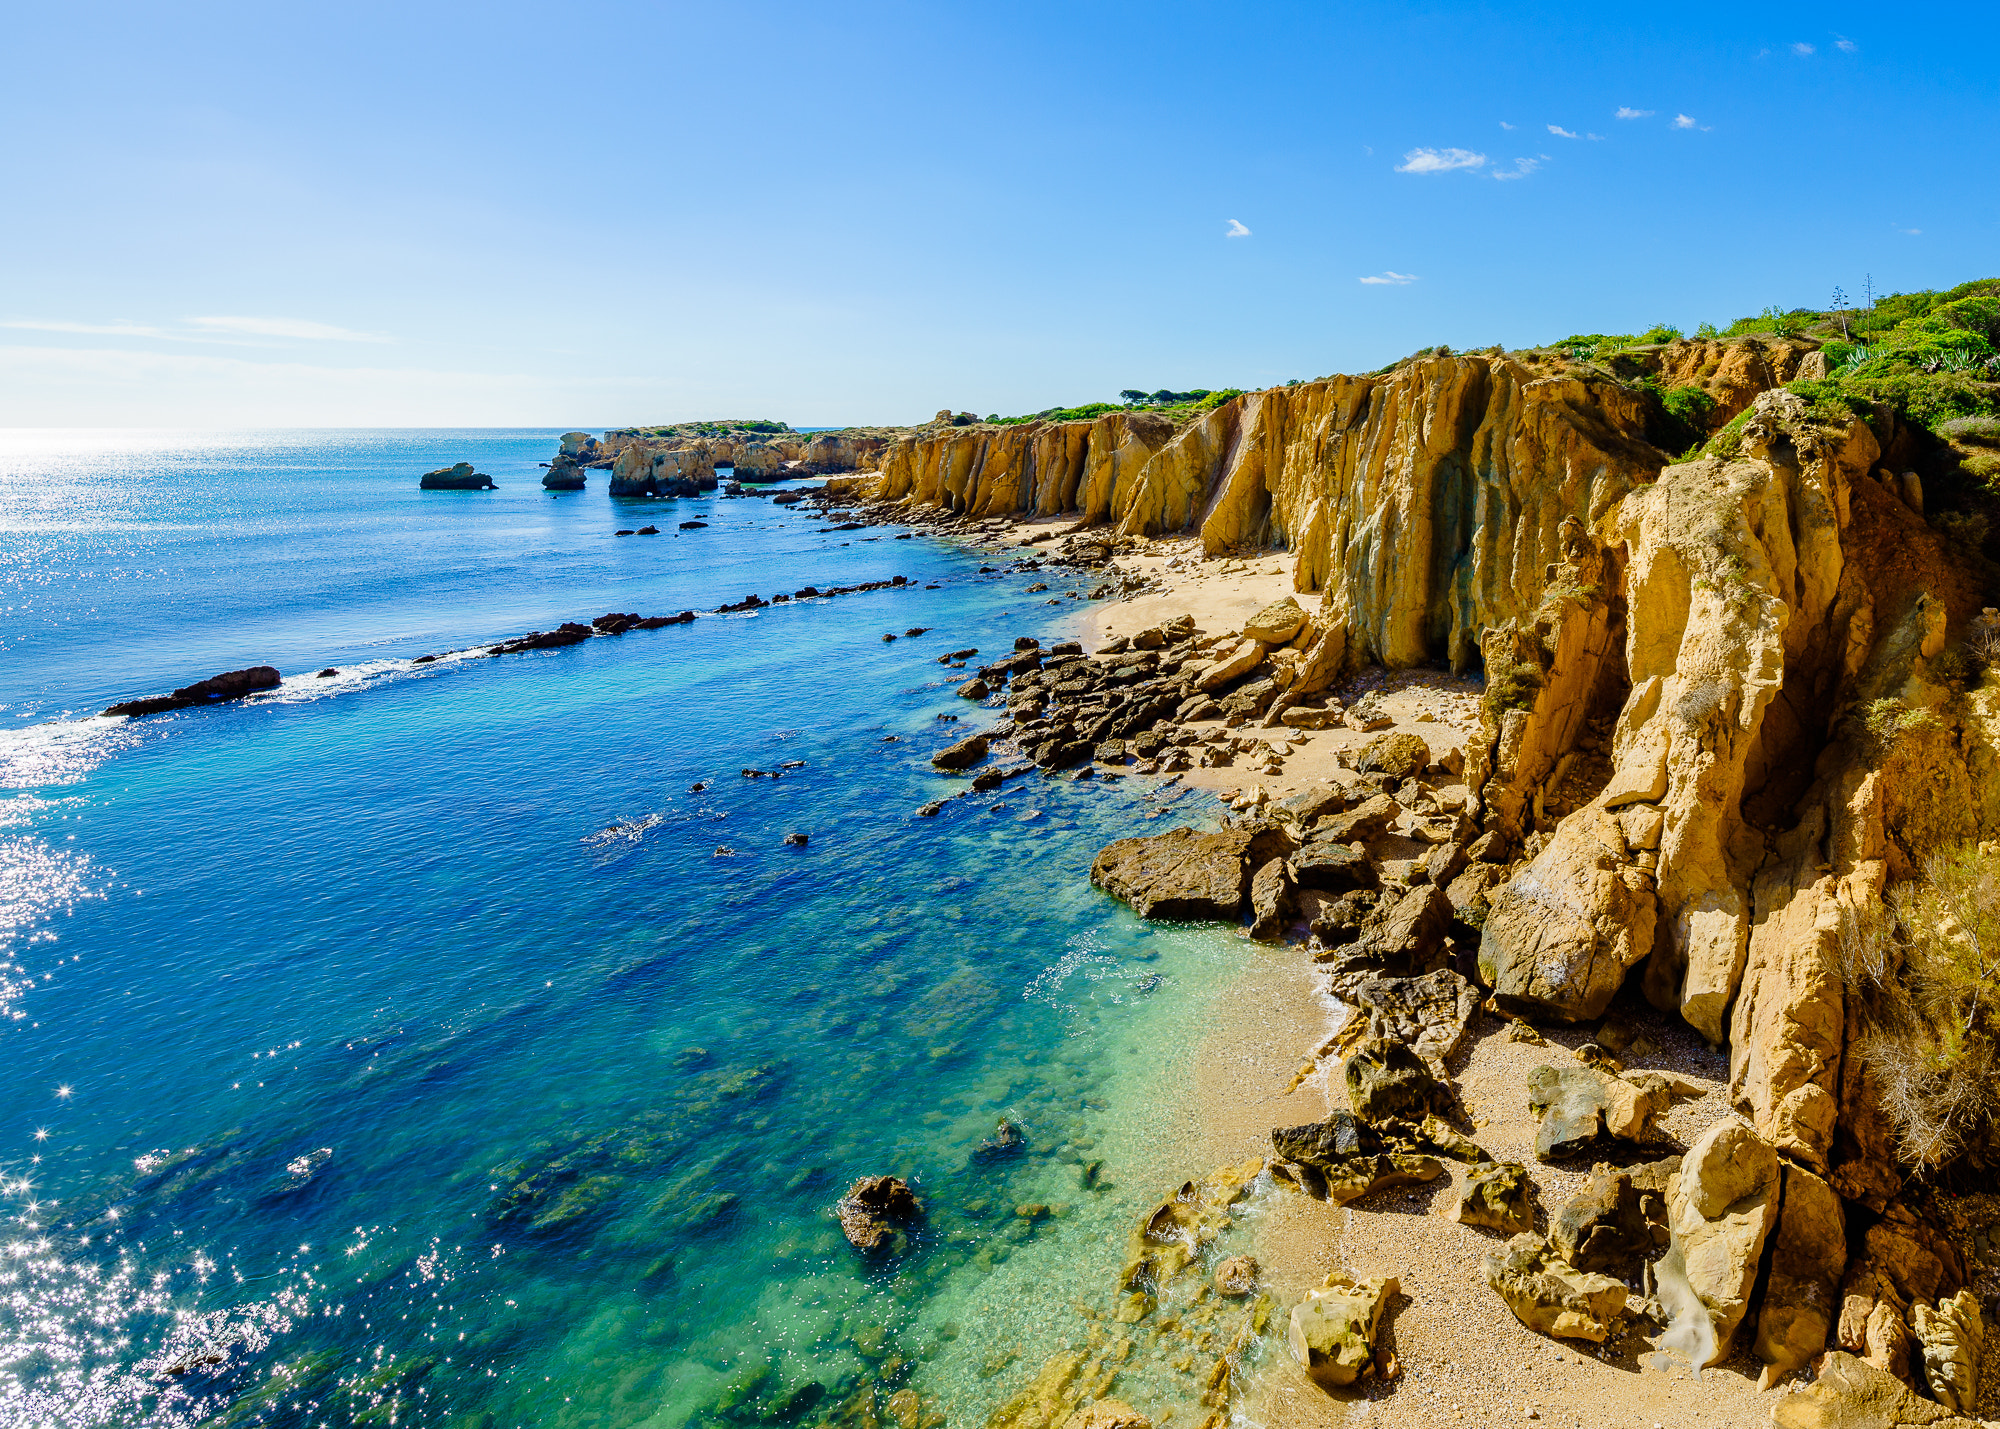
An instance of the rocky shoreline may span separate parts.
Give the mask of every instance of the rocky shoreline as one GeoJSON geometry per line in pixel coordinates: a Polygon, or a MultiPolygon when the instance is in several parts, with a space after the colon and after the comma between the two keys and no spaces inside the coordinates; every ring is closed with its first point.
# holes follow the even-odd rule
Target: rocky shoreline
{"type": "MultiPolygon", "coordinates": [[[[1865,423],[1772,391],[1749,403],[1734,450],[1641,473],[1593,516],[1552,519],[1540,599],[1474,632],[1487,677],[1475,707],[1442,671],[1369,672],[1351,587],[1328,579],[1315,610],[1274,600],[1229,630],[1171,616],[1083,648],[1032,641],[975,667],[967,650],[961,693],[1006,717],[939,754],[967,800],[1019,776],[1195,778],[1229,797],[1222,823],[1117,841],[1098,855],[1092,879],[1146,916],[1219,920],[1302,950],[1350,1016],[1258,1101],[1322,1087],[1322,1119],[1272,1127],[1264,1150],[1183,1187],[1140,1230],[1106,1319],[1117,1326],[1186,1323],[1169,1281],[1220,1256],[1236,1208],[1260,1185],[1288,1186],[1305,1223],[1341,1207],[1333,1264],[1265,1265],[1303,1382],[1238,1338],[1190,1394],[1217,1423],[1243,1391],[1280,1422],[1335,1423],[1366,1402],[1376,1423],[1523,1417],[1599,1422],[1605,1398],[1722,1423],[1970,1423],[1993,1393],[1983,1348],[2000,1259],[1992,1244],[2000,1200],[1907,1164],[1865,1050],[1864,990],[1844,983],[1842,930],[1954,840],[1997,858],[2000,686],[1958,651],[1989,649],[2000,627],[1865,423]],[[1445,1339],[1531,1360],[1484,1383],[1521,1392],[1504,1414],[1473,1384],[1441,1403],[1461,1356],[1445,1339]],[[1413,1202],[1433,1212],[1398,1267],[1398,1236],[1362,1232],[1376,1220],[1406,1227],[1413,1202]],[[1149,1246],[1164,1239],[1195,1252],[1166,1273],[1149,1246]],[[1448,1332],[1410,1293],[1419,1286],[1453,1309],[1448,1332]],[[1774,695],[1817,690],[1813,713],[1774,695]]],[[[1063,531],[1158,610],[1230,558],[1100,529],[1063,531]]],[[[1116,1385],[1051,1365],[994,1423],[1055,1425],[1116,1385]]],[[[864,503],[860,520],[907,519],[920,501],[864,503]]],[[[1286,560],[1295,589],[1314,587],[1309,551],[1286,560]]]]}

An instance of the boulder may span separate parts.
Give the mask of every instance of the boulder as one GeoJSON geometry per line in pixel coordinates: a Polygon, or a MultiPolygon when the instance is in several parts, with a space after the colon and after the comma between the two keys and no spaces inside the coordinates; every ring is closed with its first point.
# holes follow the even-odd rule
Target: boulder
{"type": "Polygon", "coordinates": [[[987,758],[989,746],[987,738],[983,735],[975,734],[953,744],[933,755],[932,762],[936,768],[947,770],[961,770],[972,766],[987,758]]]}
{"type": "Polygon", "coordinates": [[[1433,884],[1423,884],[1401,896],[1378,925],[1365,931],[1352,951],[1352,957],[1397,967],[1412,972],[1432,970],[1440,961],[1455,912],[1447,892],[1433,884]]]}
{"type": "Polygon", "coordinates": [[[420,490],[486,490],[495,489],[495,485],[490,476],[475,471],[470,462],[459,462],[452,466],[438,469],[423,474],[420,481],[420,490]]]}
{"type": "Polygon", "coordinates": [[[1294,598],[1288,596],[1263,608],[1246,623],[1241,633],[1244,637],[1257,640],[1269,645],[1282,645],[1291,642],[1308,623],[1309,616],[1294,598]]]}
{"type": "Polygon", "coordinates": [[[1381,837],[1402,809],[1395,799],[1378,793],[1346,812],[1322,816],[1311,827],[1312,842],[1328,841],[1345,844],[1381,837]]]}
{"type": "Polygon", "coordinates": [[[1329,840],[1315,840],[1299,850],[1291,860],[1291,877],[1301,886],[1331,893],[1376,887],[1379,881],[1376,871],[1364,852],[1355,847],[1329,840]]]}
{"type": "Polygon", "coordinates": [[[1650,1138],[1657,1118],[1671,1108],[1672,1090],[1663,1080],[1643,1087],[1584,1065],[1542,1066],[1529,1072],[1529,1105],[1538,1118],[1537,1156],[1544,1160],[1574,1155],[1595,1149],[1607,1140],[1641,1142],[1650,1138]]]}
{"type": "Polygon", "coordinates": [[[105,715],[137,716],[239,699],[253,693],[279,687],[282,677],[274,667],[258,666],[221,674],[175,690],[171,694],[114,704],[103,711],[105,715]]]}
{"type": "Polygon", "coordinates": [[[1451,1096],[1420,1057],[1409,1047],[1398,1041],[1376,1040],[1364,1043],[1345,1059],[1342,1076],[1353,1112],[1361,1121],[1378,1125],[1387,1121],[1420,1122],[1428,1115],[1448,1109],[1451,1096]]]}
{"type": "Polygon", "coordinates": [[[1716,1124],[1689,1149],[1667,1199],[1673,1250],[1684,1268],[1686,1282],[1707,1313],[1714,1335],[1713,1349],[1701,1365],[1720,1363],[1729,1353],[1730,1343],[1747,1310],[1766,1240],[1777,1220],[1781,1187],[1780,1161],[1776,1151],[1750,1128],[1734,1121],[1716,1124]]]}
{"type": "Polygon", "coordinates": [[[921,1204],[907,1183],[894,1176],[876,1176],[857,1179],[837,1204],[835,1210],[845,1236],[855,1248],[865,1251],[898,1248],[902,1239],[902,1228],[922,1216],[921,1204]]]}
{"type": "Polygon", "coordinates": [[[1294,1358],[1322,1388],[1339,1388],[1353,1383],[1370,1362],[1386,1301],[1401,1292],[1396,1277],[1377,1277],[1362,1281],[1337,1270],[1328,1276],[1323,1286],[1312,1290],[1291,1312],[1287,1340],[1294,1358]]]}
{"type": "Polygon", "coordinates": [[[1631,864],[1617,821],[1599,810],[1585,810],[1562,821],[1549,843],[1530,865],[1492,896],[1478,956],[1482,980],[1505,1005],[1544,1011],[1569,1021],[1600,1017],[1632,967],[1652,951],[1658,902],[1649,873],[1631,864]]]}
{"type": "Polygon", "coordinates": [[[1823,1178],[1789,1161],[1783,1165],[1782,1198],[1766,1287],[1759,1305],[1753,1349],[1766,1364],[1759,1385],[1766,1389],[1820,1355],[1837,1320],[1840,1308],[1839,1291],[1847,1257],[1846,1229],[1843,1202],[1823,1178]]]}
{"type": "Polygon", "coordinates": [[[1967,1288],[1933,1306],[1920,1303],[1912,1307],[1911,1324],[1921,1352],[1925,1383],[1939,1403],[1953,1413],[1974,1417],[1978,1411],[1978,1394],[1983,1353],[1984,1325],[1979,1298],[1967,1288]]]}
{"type": "Polygon", "coordinates": [[[1485,1256],[1485,1278],[1523,1325],[1541,1334],[1603,1343],[1625,1308],[1629,1292],[1624,1284],[1608,1276],[1576,1270],[1554,1255],[1540,1237],[1524,1232],[1485,1256]]]}
{"type": "Polygon", "coordinates": [[[1334,979],[1333,992],[1355,1011],[1335,1041],[1336,1048],[1359,1042],[1364,1038],[1393,1041],[1406,1045],[1441,1078],[1446,1074],[1446,1064],[1461,1044],[1467,1026],[1479,1005],[1479,991],[1456,972],[1446,967],[1418,977],[1389,977],[1361,971],[1334,979]]]}
{"type": "Polygon", "coordinates": [[[1204,692],[1213,692],[1231,684],[1254,670],[1265,658],[1266,646],[1255,639],[1244,639],[1231,650],[1214,661],[1197,676],[1197,688],[1204,692]]]}
{"type": "Polygon", "coordinates": [[[1894,1429],[1898,1426],[1929,1426],[1933,1429],[1978,1429],[1982,1421],[1964,1417],[1937,1403],[1926,1401],[1888,1372],[1841,1350],[1830,1351],[1821,1358],[1813,1382],[1798,1392],[1777,1395],[1771,1409],[1771,1422],[1780,1429],[1894,1429]]]}
{"type": "Polygon", "coordinates": [[[1375,1149],[1376,1141],[1369,1131],[1351,1112],[1336,1111],[1323,1121],[1289,1128],[1274,1129],[1271,1134],[1275,1153],[1280,1159],[1324,1169],[1375,1149]]]}
{"type": "Polygon", "coordinates": [[[1512,1235],[1532,1230],[1534,1218],[1530,1195],[1531,1184],[1524,1165],[1512,1162],[1487,1162],[1474,1167],[1469,1173],[1458,1200],[1450,1212],[1450,1218],[1462,1224],[1488,1228],[1512,1235]]]}
{"type": "Polygon", "coordinates": [[[1251,938],[1262,941],[1274,941],[1282,938],[1292,909],[1292,888],[1291,877],[1285,859],[1273,857],[1264,862],[1252,877],[1249,896],[1252,921],[1251,938]]]}
{"type": "Polygon", "coordinates": [[[1348,796],[1342,787],[1334,784],[1321,783],[1312,785],[1280,802],[1273,811],[1275,817],[1293,822],[1303,828],[1324,816],[1341,812],[1347,806],[1348,796]]]}
{"type": "Polygon", "coordinates": [[[1214,1285],[1218,1294],[1231,1298],[1247,1295],[1255,1289],[1260,1267],[1253,1257],[1245,1255],[1228,1257],[1217,1265],[1214,1274],[1214,1285]]]}
{"type": "Polygon", "coordinates": [[[1130,904],[1143,918],[1232,921],[1241,914],[1249,872],[1250,835],[1237,829],[1206,833],[1180,827],[1157,836],[1122,839],[1105,846],[1092,861],[1091,883],[1130,904]]]}
{"type": "Polygon", "coordinates": [[[1665,1197],[1668,1180],[1679,1164],[1677,1157],[1627,1171],[1601,1163],[1592,1168],[1582,1187],[1550,1220],[1548,1240],[1552,1251],[1571,1267],[1583,1271],[1608,1271],[1627,1274],[1670,1242],[1665,1197]]]}
{"type": "Polygon", "coordinates": [[[1355,766],[1360,772],[1389,774],[1401,779],[1417,777],[1432,763],[1430,748],[1420,736],[1406,732],[1392,732],[1378,735],[1362,747],[1355,766]]]}

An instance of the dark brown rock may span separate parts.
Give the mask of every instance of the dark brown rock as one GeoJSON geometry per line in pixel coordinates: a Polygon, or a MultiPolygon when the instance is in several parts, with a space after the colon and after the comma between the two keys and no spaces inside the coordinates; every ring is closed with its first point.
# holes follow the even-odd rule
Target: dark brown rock
{"type": "Polygon", "coordinates": [[[987,757],[989,745],[985,735],[975,734],[953,744],[933,755],[932,762],[936,768],[947,770],[962,770],[975,765],[987,757]]]}
{"type": "Polygon", "coordinates": [[[1284,858],[1270,858],[1261,865],[1253,876],[1250,889],[1251,937],[1261,941],[1274,941],[1282,938],[1292,907],[1291,875],[1284,858]]]}
{"type": "Polygon", "coordinates": [[[1378,881],[1376,871],[1365,854],[1347,845],[1327,840],[1315,840],[1299,850],[1292,858],[1292,876],[1302,886],[1333,893],[1376,887],[1378,881]]]}
{"type": "Polygon", "coordinates": [[[108,707],[103,713],[107,715],[143,715],[239,699],[256,692],[277,687],[281,682],[281,675],[273,666],[258,666],[221,674],[175,690],[169,695],[124,702],[108,707]]]}

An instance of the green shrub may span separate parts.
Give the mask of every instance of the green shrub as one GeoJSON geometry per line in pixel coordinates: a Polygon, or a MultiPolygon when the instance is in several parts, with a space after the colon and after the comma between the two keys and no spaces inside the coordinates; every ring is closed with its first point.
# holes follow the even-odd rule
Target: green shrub
{"type": "Polygon", "coordinates": [[[1657,324],[1637,336],[1635,342],[1639,345],[1657,345],[1681,340],[1684,335],[1680,329],[1670,324],[1657,324]]]}
{"type": "Polygon", "coordinates": [[[1743,430],[1751,418],[1753,409],[1745,408],[1707,440],[1702,449],[1704,455],[1729,459],[1737,455],[1741,448],[1743,430]]]}
{"type": "Polygon", "coordinates": [[[1940,726],[1939,722],[1929,709],[1909,707],[1900,698],[1886,697],[1871,702],[1863,711],[1863,726],[1878,754],[1884,754],[1906,735],[1940,726]]]}
{"type": "Polygon", "coordinates": [[[1683,385],[1667,389],[1661,394],[1662,404],[1671,415],[1693,428],[1705,430],[1717,406],[1715,399],[1705,390],[1696,386],[1683,385]]]}
{"type": "Polygon", "coordinates": [[[1980,415],[1952,419],[1941,424],[1937,433],[1952,443],[2000,447],[2000,417],[1980,415]]]}
{"type": "Polygon", "coordinates": [[[1717,328],[1711,323],[1704,321],[1698,325],[1695,334],[1696,339],[1707,341],[1714,340],[1722,336],[1717,328]]]}
{"type": "Polygon", "coordinates": [[[1535,695],[1543,683],[1542,672],[1534,664],[1523,662],[1508,662],[1486,669],[1486,687],[1482,700],[1483,706],[1496,722],[1509,710],[1526,710],[1532,707],[1535,695]]]}

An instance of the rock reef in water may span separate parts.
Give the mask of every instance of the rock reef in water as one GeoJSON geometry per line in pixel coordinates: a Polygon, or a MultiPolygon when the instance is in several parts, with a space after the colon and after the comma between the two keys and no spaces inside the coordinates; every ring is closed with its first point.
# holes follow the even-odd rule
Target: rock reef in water
{"type": "Polygon", "coordinates": [[[460,462],[450,466],[425,473],[420,480],[420,490],[487,490],[496,489],[495,484],[490,476],[474,470],[472,463],[460,462]]]}
{"type": "Polygon", "coordinates": [[[273,666],[258,666],[221,674],[175,690],[169,695],[141,699],[114,704],[103,711],[105,715],[139,716],[235,700],[260,691],[276,688],[281,684],[281,676],[273,666]]]}

